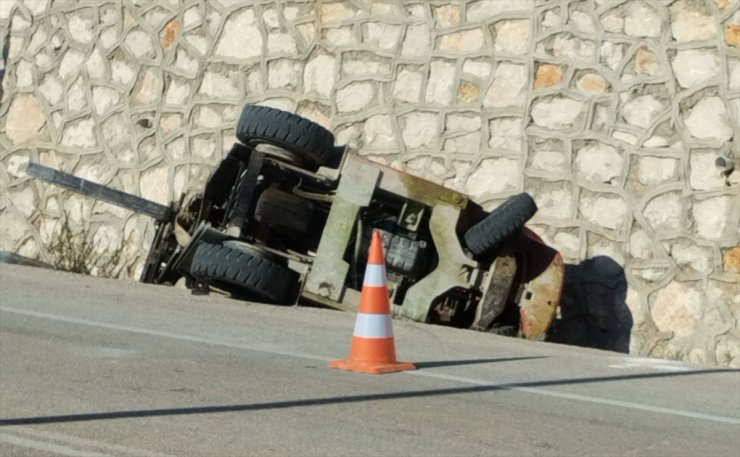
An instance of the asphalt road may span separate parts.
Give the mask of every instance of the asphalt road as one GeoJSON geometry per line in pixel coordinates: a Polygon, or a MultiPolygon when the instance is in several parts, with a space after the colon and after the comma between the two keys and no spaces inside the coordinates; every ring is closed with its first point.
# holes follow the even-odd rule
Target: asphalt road
{"type": "Polygon", "coordinates": [[[106,280],[11,265],[0,265],[0,456],[227,456],[260,455],[278,456],[515,455],[535,456],[608,455],[637,456],[738,456],[740,452],[740,370],[724,370],[510,338],[415,323],[394,321],[397,350],[400,358],[418,363],[417,371],[375,376],[328,369],[327,361],[347,356],[355,315],[320,309],[249,304],[214,295],[199,298],[182,289],[106,280]]]}

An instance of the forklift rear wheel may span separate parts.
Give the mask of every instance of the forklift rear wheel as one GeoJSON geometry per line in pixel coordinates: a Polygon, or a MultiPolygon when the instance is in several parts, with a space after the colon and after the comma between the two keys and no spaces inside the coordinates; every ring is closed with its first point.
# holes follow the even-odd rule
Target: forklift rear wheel
{"type": "Polygon", "coordinates": [[[265,299],[272,303],[283,304],[288,304],[298,280],[298,273],[281,264],[280,260],[249,246],[245,242],[227,241],[222,244],[201,243],[196,249],[191,264],[190,272],[197,279],[236,295],[253,295],[259,299],[265,299]]]}
{"type": "Polygon", "coordinates": [[[521,193],[511,197],[489,214],[481,221],[470,228],[464,235],[464,240],[468,248],[474,256],[480,256],[491,252],[496,248],[507,238],[522,229],[525,224],[537,211],[537,207],[533,198],[528,193],[521,193]]]}
{"type": "Polygon", "coordinates": [[[334,148],[334,136],[331,132],[319,125],[295,114],[265,106],[247,105],[243,110],[237,124],[236,133],[237,138],[244,144],[254,146],[261,143],[265,143],[280,147],[298,156],[303,159],[307,168],[314,170],[325,164],[331,159],[334,148]]]}

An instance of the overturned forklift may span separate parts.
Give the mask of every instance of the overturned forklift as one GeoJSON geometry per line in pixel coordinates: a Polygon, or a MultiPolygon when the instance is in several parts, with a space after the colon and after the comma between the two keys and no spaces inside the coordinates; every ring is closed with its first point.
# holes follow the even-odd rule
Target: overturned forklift
{"type": "Polygon", "coordinates": [[[561,255],[524,226],[537,210],[533,199],[526,193],[515,195],[489,214],[462,193],[364,159],[349,147],[335,146],[333,133],[295,114],[264,106],[246,105],[236,127],[237,142],[211,174],[200,193],[184,196],[168,207],[31,162],[27,173],[47,182],[151,216],[156,220],[156,231],[140,281],[172,285],[183,278],[192,291],[205,294],[211,287],[247,300],[278,304],[304,303],[344,310],[357,310],[372,230],[380,230],[385,247],[390,297],[395,317],[534,339],[544,339],[555,315],[563,287],[564,267],[561,255]]]}

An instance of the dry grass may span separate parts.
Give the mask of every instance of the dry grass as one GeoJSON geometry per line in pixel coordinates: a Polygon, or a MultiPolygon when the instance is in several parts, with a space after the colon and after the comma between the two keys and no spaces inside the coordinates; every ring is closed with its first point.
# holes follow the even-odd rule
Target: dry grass
{"type": "Polygon", "coordinates": [[[53,266],[57,269],[82,274],[114,278],[119,276],[122,270],[120,263],[124,247],[123,239],[118,247],[110,251],[100,252],[96,249],[93,235],[88,229],[74,230],[70,224],[68,214],[64,211],[58,234],[45,247],[52,261],[53,266]]]}

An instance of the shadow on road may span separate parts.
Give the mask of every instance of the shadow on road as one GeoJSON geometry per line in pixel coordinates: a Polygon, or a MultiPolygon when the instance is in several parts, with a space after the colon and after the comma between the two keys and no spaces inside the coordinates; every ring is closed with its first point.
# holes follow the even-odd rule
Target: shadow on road
{"type": "Polygon", "coordinates": [[[626,303],[628,285],[623,268],[609,256],[596,256],[577,265],[567,265],[563,293],[560,305],[561,317],[554,321],[548,341],[564,344],[608,350],[629,354],[630,336],[634,320],[626,303]]]}
{"type": "Polygon", "coordinates": [[[740,373],[740,369],[707,369],[686,372],[656,373],[645,373],[624,375],[581,378],[570,378],[502,384],[480,385],[466,387],[434,389],[415,391],[390,392],[386,393],[305,399],[261,403],[211,406],[135,410],[32,417],[0,419],[0,426],[11,426],[92,421],[104,420],[220,413],[246,412],[329,405],[348,404],[362,402],[427,397],[514,390],[520,388],[530,388],[548,386],[570,385],[631,380],[660,378],[717,373],[740,373]]]}
{"type": "Polygon", "coordinates": [[[502,358],[482,359],[460,360],[431,361],[425,362],[414,362],[414,365],[419,369],[453,366],[482,364],[506,362],[548,358],[545,356],[532,356],[530,357],[516,357],[502,358]]]}

